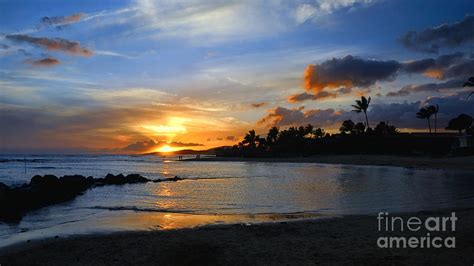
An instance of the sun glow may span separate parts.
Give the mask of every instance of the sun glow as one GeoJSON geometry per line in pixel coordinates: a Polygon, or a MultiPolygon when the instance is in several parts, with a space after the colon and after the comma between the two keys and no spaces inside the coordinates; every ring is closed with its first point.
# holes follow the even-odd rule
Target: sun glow
{"type": "Polygon", "coordinates": [[[156,134],[161,135],[173,135],[185,133],[187,131],[185,127],[181,125],[156,125],[158,126],[152,125],[146,125],[142,127],[150,131],[151,131],[156,134]]]}
{"type": "Polygon", "coordinates": [[[172,147],[169,145],[164,145],[160,147],[155,151],[163,153],[169,153],[180,150],[180,148],[176,147],[172,147]]]}

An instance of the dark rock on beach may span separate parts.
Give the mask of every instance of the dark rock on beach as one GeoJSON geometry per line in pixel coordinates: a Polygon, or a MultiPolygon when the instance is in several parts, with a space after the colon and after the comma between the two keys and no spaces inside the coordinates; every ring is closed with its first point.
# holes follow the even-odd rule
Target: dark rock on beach
{"type": "MultiPolygon", "coordinates": [[[[37,175],[33,176],[29,183],[18,187],[10,187],[0,182],[0,221],[18,222],[26,212],[46,206],[74,199],[76,196],[81,195],[88,189],[95,186],[112,185],[118,185],[139,183],[143,183],[153,181],[138,174],[132,174],[125,176],[121,174],[116,175],[108,174],[103,178],[95,178],[91,176],[87,177],[80,175],[66,175],[59,178],[53,175],[47,175],[41,176],[37,175]]],[[[180,177],[175,177],[169,181],[177,181],[180,177]]]]}

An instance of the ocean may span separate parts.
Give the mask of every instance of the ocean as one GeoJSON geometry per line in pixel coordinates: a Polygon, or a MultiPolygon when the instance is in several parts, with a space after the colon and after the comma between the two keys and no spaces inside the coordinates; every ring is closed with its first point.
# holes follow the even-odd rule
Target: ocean
{"type": "Polygon", "coordinates": [[[472,207],[474,203],[474,180],[471,172],[451,170],[413,169],[397,167],[302,163],[242,162],[213,162],[177,161],[175,157],[113,155],[44,155],[12,156],[2,155],[0,159],[0,182],[10,185],[20,185],[28,181],[35,175],[53,174],[58,176],[76,174],[87,176],[103,177],[107,174],[125,174],[137,173],[151,179],[167,178],[177,176],[182,177],[182,181],[96,187],[70,201],[36,210],[26,214],[20,222],[12,224],[0,223],[0,247],[29,239],[97,233],[137,230],[161,230],[227,223],[252,223],[295,219],[327,217],[351,214],[372,214],[382,211],[395,212],[472,207]]]}

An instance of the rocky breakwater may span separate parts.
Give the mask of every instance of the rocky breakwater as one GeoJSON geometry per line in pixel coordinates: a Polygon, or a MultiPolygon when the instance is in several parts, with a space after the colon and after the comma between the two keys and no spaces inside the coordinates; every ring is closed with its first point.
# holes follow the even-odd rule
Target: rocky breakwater
{"type": "Polygon", "coordinates": [[[125,176],[121,174],[116,175],[108,174],[103,178],[95,178],[91,176],[87,177],[80,175],[67,175],[60,177],[53,175],[47,175],[41,176],[37,175],[32,177],[29,183],[26,183],[18,187],[11,187],[0,182],[0,221],[9,222],[16,222],[20,221],[23,215],[29,211],[50,205],[59,203],[74,199],[76,196],[81,195],[88,189],[96,186],[134,184],[139,183],[154,182],[177,181],[182,179],[178,177],[163,179],[151,180],[138,174],[132,174],[125,176]]]}

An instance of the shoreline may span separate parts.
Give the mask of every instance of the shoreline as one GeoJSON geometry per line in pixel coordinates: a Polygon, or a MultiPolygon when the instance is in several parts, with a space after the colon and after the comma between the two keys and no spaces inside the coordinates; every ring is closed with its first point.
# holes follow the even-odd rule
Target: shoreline
{"type": "Polygon", "coordinates": [[[452,157],[437,157],[415,156],[383,155],[316,155],[318,156],[286,158],[252,158],[230,157],[205,157],[198,159],[194,158],[184,159],[181,161],[195,162],[199,161],[206,162],[270,162],[293,163],[312,163],[331,164],[354,165],[381,166],[387,166],[411,168],[426,169],[442,169],[463,170],[474,171],[474,156],[452,157]]]}
{"type": "MultiPolygon", "coordinates": [[[[390,214],[406,218],[413,216],[424,218],[431,216],[449,216],[453,210],[458,218],[455,231],[444,235],[456,237],[456,248],[414,248],[382,249],[377,246],[377,237],[387,235],[377,231],[377,215],[352,215],[340,217],[286,222],[277,222],[247,225],[242,224],[201,226],[196,228],[161,231],[147,231],[78,236],[49,239],[20,244],[0,249],[0,264],[17,265],[32,263],[41,264],[65,264],[69,265],[86,264],[185,264],[294,264],[305,265],[318,263],[357,264],[385,263],[392,264],[470,264],[474,261],[474,229],[471,225],[474,221],[474,209],[462,209],[442,210],[395,214],[390,214]]],[[[396,232],[402,236],[424,236],[427,232],[396,232]]]]}

